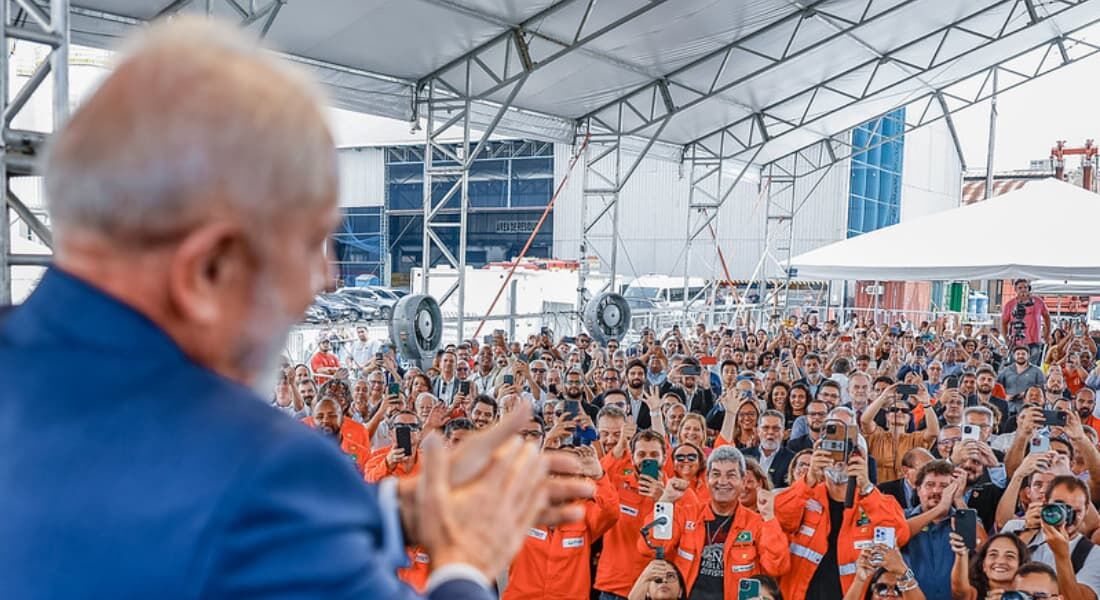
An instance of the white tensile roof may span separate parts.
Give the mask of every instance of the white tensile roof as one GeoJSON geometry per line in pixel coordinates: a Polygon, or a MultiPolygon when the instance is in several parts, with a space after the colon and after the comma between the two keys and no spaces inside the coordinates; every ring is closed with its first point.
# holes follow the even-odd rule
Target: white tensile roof
{"type": "Polygon", "coordinates": [[[433,81],[437,97],[467,95],[474,99],[473,126],[485,129],[500,104],[513,99],[496,133],[570,143],[585,123],[596,131],[657,140],[657,154],[678,158],[686,148],[762,165],[838,136],[854,126],[902,106],[908,107],[906,120],[916,126],[990,95],[989,67],[1000,64],[1001,90],[1100,50],[1086,39],[1092,25],[1100,21],[1099,0],[613,0],[72,0],[71,32],[74,43],[103,47],[113,45],[127,30],[167,12],[207,10],[265,33],[272,44],[311,69],[326,86],[336,107],[410,121],[433,81]],[[462,93],[468,75],[471,91],[462,93]]]}

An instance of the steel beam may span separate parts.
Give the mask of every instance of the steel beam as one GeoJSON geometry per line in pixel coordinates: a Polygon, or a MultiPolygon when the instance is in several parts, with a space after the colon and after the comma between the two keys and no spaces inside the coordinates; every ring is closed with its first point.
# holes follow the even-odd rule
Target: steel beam
{"type": "MultiPolygon", "coordinates": [[[[714,130],[691,141],[712,147],[720,137],[730,137],[734,143],[728,146],[732,156],[737,158],[763,142],[758,125],[761,117],[768,125],[772,139],[815,123],[866,100],[898,91],[903,84],[916,81],[927,89],[930,85],[922,78],[931,71],[944,68],[964,54],[979,51],[991,45],[1005,42],[1035,25],[1015,18],[1015,7],[1021,0],[1005,0],[973,10],[959,19],[887,52],[882,52],[807,89],[797,91],[728,126],[714,130]],[[996,34],[980,37],[971,31],[973,23],[997,17],[1001,24],[996,34]],[[970,46],[952,45],[950,53],[944,50],[947,38],[957,39],[960,34],[973,42],[970,46]],[[908,55],[936,43],[936,50],[925,60],[915,60],[908,55]],[[891,64],[908,73],[900,77],[886,76],[883,66],[891,64]],[[787,112],[796,112],[804,116],[793,120],[782,117],[787,112]],[[854,89],[852,80],[863,82],[856,93],[842,91],[854,89]],[[831,100],[825,100],[819,91],[827,91],[831,100]]],[[[1069,22],[1083,3],[1062,3],[1047,19],[1062,15],[1069,22]]],[[[1097,22],[1091,10],[1084,12],[1085,25],[1097,22]]],[[[1063,36],[1051,36],[1041,43],[1060,42],[1063,36]]],[[[854,28],[849,27],[834,35],[848,37],[854,28]]]]}
{"type": "Polygon", "coordinates": [[[68,80],[69,30],[69,0],[52,0],[48,3],[19,0],[13,1],[29,18],[20,20],[19,24],[13,23],[12,2],[4,0],[0,3],[0,79],[0,177],[5,193],[0,195],[0,274],[0,305],[12,302],[12,266],[47,266],[51,256],[13,254],[11,245],[13,216],[24,223],[48,247],[52,247],[52,236],[49,230],[20,199],[11,192],[11,180],[15,177],[33,174],[34,157],[40,155],[46,134],[39,132],[13,130],[10,125],[45,81],[52,80],[52,120],[50,126],[54,131],[63,124],[68,115],[69,91],[68,80]],[[48,54],[24,84],[17,90],[11,90],[9,39],[15,39],[48,47],[48,54]]]}
{"type": "Polygon", "coordinates": [[[1030,82],[1067,66],[1099,54],[1100,44],[1085,40],[1085,33],[1100,34],[1100,18],[1053,40],[1017,52],[1001,63],[966,74],[953,82],[916,97],[906,103],[870,117],[865,122],[881,118],[901,107],[906,107],[904,129],[894,136],[884,136],[876,143],[864,148],[853,148],[847,132],[823,138],[778,158],[772,162],[789,165],[797,162],[801,174],[809,174],[843,160],[849,159],[852,155],[895,140],[916,129],[935,122],[990,99],[994,96],[1030,82]],[[1071,54],[1069,63],[1062,61],[1058,49],[1058,41],[1065,41],[1071,54]],[[992,82],[996,72],[999,80],[995,90],[992,82]],[[1031,63],[1031,68],[1023,69],[1019,64],[1031,63]]]}

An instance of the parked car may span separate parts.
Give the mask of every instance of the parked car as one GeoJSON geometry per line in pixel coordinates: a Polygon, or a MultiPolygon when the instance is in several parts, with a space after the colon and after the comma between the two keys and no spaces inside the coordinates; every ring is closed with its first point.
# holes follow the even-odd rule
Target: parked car
{"type": "Polygon", "coordinates": [[[322,293],[315,298],[315,304],[328,312],[332,321],[360,321],[365,319],[371,315],[367,307],[355,304],[347,299],[334,293],[322,293]]]}
{"type": "Polygon", "coordinates": [[[372,288],[358,287],[346,287],[338,290],[336,293],[345,299],[356,302],[362,305],[371,306],[378,312],[379,316],[382,320],[388,320],[392,314],[393,308],[398,299],[384,295],[377,290],[372,288]]]}

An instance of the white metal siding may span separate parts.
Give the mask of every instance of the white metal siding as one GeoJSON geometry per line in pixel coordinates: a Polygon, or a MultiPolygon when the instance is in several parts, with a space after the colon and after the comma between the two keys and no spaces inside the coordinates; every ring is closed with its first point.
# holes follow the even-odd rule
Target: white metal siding
{"type": "Polygon", "coordinates": [[[379,148],[350,148],[338,150],[340,189],[340,207],[384,206],[385,188],[383,150],[379,148]]]}
{"type": "Polygon", "coordinates": [[[902,183],[901,222],[960,206],[963,173],[959,159],[946,122],[939,121],[906,134],[902,183]]]}

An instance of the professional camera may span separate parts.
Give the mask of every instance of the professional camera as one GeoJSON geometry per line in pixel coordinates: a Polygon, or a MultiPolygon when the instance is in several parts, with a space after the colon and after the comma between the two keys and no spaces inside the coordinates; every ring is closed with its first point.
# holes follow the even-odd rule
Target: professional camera
{"type": "Polygon", "coordinates": [[[1012,313],[1012,319],[1010,326],[1013,341],[1016,343],[1022,343],[1026,338],[1026,324],[1027,308],[1034,304],[1033,299],[1026,302],[1017,302],[1012,313]]]}
{"type": "Polygon", "coordinates": [[[1060,501],[1055,502],[1045,505],[1041,508],[1040,515],[1043,522],[1055,527],[1063,525],[1069,525],[1075,523],[1077,517],[1075,509],[1064,502],[1060,501]]]}

